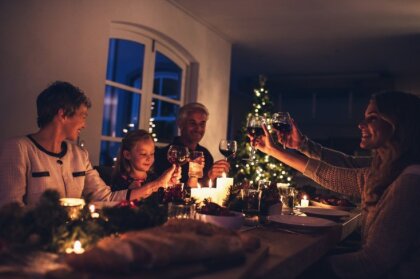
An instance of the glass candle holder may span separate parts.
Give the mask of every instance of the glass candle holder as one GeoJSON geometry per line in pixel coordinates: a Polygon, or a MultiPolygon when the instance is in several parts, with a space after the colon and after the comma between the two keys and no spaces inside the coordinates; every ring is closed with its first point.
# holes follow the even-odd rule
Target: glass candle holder
{"type": "Polygon", "coordinates": [[[84,199],[78,198],[61,198],[60,201],[61,206],[63,206],[67,211],[70,219],[74,220],[80,217],[81,211],[85,205],[85,203],[84,199]]]}

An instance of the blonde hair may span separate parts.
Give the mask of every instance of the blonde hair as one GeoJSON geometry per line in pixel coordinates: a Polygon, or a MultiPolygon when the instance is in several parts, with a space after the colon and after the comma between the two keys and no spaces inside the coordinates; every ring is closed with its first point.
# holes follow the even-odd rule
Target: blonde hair
{"type": "Polygon", "coordinates": [[[126,175],[130,173],[131,169],[131,165],[129,161],[124,157],[124,151],[131,151],[139,141],[151,140],[153,142],[153,138],[150,133],[142,129],[138,129],[140,130],[135,130],[128,132],[126,136],[122,140],[121,146],[119,150],[117,159],[115,163],[114,176],[118,174],[126,175]]]}

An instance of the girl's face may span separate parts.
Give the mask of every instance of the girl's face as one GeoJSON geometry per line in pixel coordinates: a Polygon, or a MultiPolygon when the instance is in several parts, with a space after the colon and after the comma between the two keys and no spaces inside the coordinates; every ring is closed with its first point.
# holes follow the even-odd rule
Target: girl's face
{"type": "Polygon", "coordinates": [[[361,131],[361,138],[360,147],[366,149],[377,149],[383,146],[391,137],[393,133],[393,128],[390,123],[381,118],[379,111],[377,107],[376,102],[371,100],[365,112],[365,119],[359,124],[359,128],[361,131]]]}
{"type": "Polygon", "coordinates": [[[137,142],[132,150],[128,151],[126,150],[123,152],[124,158],[129,161],[133,172],[146,172],[150,169],[154,162],[155,145],[152,139],[148,139],[146,140],[141,140],[137,142]]]}

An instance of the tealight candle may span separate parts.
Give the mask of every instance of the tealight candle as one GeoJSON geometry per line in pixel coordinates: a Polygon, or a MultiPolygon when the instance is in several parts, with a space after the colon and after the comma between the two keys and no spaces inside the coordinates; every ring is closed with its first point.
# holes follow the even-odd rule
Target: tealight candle
{"type": "Polygon", "coordinates": [[[73,248],[66,248],[65,252],[68,254],[74,253],[77,254],[81,254],[85,252],[85,250],[82,246],[81,242],[78,240],[76,240],[73,245],[73,248]]]}
{"type": "Polygon", "coordinates": [[[89,209],[91,213],[91,217],[94,218],[99,218],[99,213],[97,212],[95,212],[95,205],[91,204],[89,207],[89,209]]]}
{"type": "Polygon", "coordinates": [[[305,196],[304,194],[303,199],[301,199],[301,207],[308,207],[309,205],[309,199],[308,201],[306,194],[305,196]]]}
{"type": "Polygon", "coordinates": [[[84,253],[85,249],[84,251],[84,247],[83,249],[81,243],[79,240],[76,240],[74,244],[73,251],[76,254],[80,254],[84,253]]]}
{"type": "Polygon", "coordinates": [[[73,220],[78,218],[80,214],[80,212],[83,208],[85,204],[85,203],[84,199],[76,198],[61,198],[60,201],[61,206],[65,207],[67,209],[69,217],[73,220]]]}

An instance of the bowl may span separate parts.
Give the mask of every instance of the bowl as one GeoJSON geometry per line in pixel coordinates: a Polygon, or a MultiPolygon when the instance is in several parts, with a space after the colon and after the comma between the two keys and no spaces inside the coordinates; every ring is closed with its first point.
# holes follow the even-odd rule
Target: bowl
{"type": "Polygon", "coordinates": [[[244,222],[244,217],[243,213],[231,211],[229,212],[233,215],[229,216],[219,216],[203,214],[197,212],[195,216],[196,219],[204,222],[213,224],[217,226],[233,230],[237,230],[241,228],[244,222]]]}

